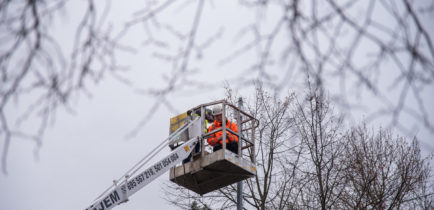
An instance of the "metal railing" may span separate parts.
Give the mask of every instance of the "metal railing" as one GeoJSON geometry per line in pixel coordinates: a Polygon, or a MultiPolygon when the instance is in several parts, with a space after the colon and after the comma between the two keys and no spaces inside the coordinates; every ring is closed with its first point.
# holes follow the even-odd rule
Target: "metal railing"
{"type": "MultiPolygon", "coordinates": [[[[255,149],[255,130],[259,125],[259,120],[247,113],[230,103],[225,100],[220,100],[208,103],[199,105],[191,109],[192,113],[197,113],[200,109],[201,123],[201,156],[204,157],[205,155],[205,139],[212,137],[216,132],[222,132],[222,149],[226,149],[227,132],[228,132],[238,137],[238,151],[239,157],[242,157],[242,152],[246,149],[251,148],[249,156],[252,162],[254,163],[256,162],[254,153],[255,149]],[[210,107],[220,105],[222,108],[222,125],[221,127],[210,132],[205,133],[205,110],[210,107]],[[226,122],[227,122],[228,114],[232,111],[234,119],[236,117],[236,124],[238,128],[238,132],[236,132],[227,127],[226,122]],[[247,131],[250,131],[250,138],[242,133],[247,131]]],[[[235,122],[231,120],[232,124],[235,122]]]]}

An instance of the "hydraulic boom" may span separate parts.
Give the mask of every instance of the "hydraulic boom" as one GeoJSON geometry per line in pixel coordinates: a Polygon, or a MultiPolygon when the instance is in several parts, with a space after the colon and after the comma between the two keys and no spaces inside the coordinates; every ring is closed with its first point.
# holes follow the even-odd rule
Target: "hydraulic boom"
{"type": "MultiPolygon", "coordinates": [[[[117,205],[127,201],[129,197],[160,176],[180,162],[189,156],[195,146],[199,140],[199,135],[190,139],[185,143],[180,146],[174,150],[168,155],[153,165],[134,177],[130,177],[126,175],[124,180],[120,183],[114,183],[114,187],[112,190],[108,191],[94,201],[86,210],[107,210],[111,209],[117,205]]],[[[182,131],[196,125],[201,122],[199,117],[191,122],[180,128],[169,138],[169,142],[177,137],[177,135],[180,135],[182,131]]]]}

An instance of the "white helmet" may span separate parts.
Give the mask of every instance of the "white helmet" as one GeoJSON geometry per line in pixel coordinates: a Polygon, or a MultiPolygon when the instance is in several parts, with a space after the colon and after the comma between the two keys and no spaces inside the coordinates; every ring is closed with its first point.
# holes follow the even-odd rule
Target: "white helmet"
{"type": "Polygon", "coordinates": [[[219,105],[215,105],[217,106],[214,106],[212,110],[213,114],[214,115],[218,115],[222,114],[222,107],[219,105]]]}

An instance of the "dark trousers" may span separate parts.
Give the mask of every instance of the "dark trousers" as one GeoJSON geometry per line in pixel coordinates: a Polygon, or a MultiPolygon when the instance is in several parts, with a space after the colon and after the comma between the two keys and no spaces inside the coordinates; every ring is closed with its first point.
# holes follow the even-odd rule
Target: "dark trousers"
{"type": "MultiPolygon", "coordinates": [[[[227,144],[226,145],[227,149],[231,151],[236,154],[238,154],[238,143],[234,141],[227,144]]],[[[222,149],[222,145],[220,144],[215,144],[213,148],[213,152],[217,151],[221,149],[222,149]]]]}
{"type": "Polygon", "coordinates": [[[187,158],[182,161],[182,164],[184,164],[190,161],[191,158],[193,153],[197,153],[200,152],[200,143],[198,142],[195,146],[194,151],[191,152],[187,158]]]}

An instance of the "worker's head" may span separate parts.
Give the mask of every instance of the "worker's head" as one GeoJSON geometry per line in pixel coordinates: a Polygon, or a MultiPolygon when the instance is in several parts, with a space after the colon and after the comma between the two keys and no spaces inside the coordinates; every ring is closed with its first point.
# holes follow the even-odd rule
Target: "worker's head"
{"type": "Polygon", "coordinates": [[[212,111],[216,121],[221,122],[222,122],[222,112],[223,114],[222,107],[219,105],[217,105],[213,107],[212,111]]]}

